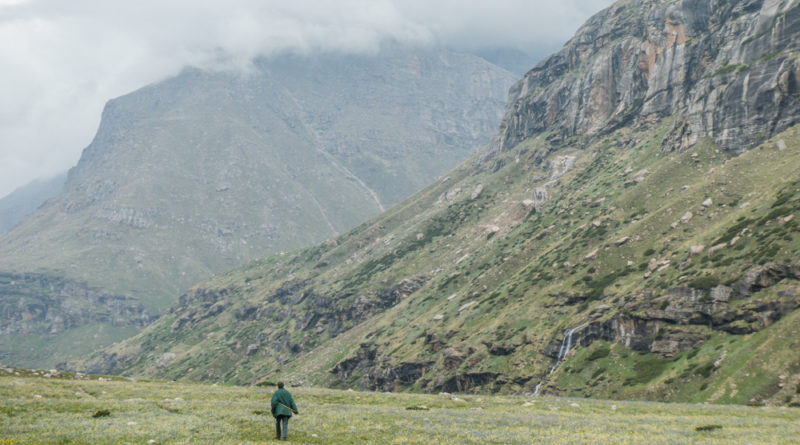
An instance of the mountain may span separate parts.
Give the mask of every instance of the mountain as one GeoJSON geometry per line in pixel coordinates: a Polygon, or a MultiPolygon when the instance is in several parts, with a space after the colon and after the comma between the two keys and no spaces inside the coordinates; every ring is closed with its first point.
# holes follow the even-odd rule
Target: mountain
{"type": "Polygon", "coordinates": [[[8,231],[21,221],[24,217],[35,210],[43,203],[47,200],[59,194],[66,180],[66,172],[47,179],[40,179],[18,188],[9,194],[0,199],[0,236],[8,231]]]}
{"type": "MultiPolygon", "coordinates": [[[[83,293],[135,298],[149,315],[168,308],[188,286],[256,258],[311,245],[351,228],[416,191],[464,159],[492,138],[502,117],[505,97],[516,77],[476,56],[433,48],[411,48],[388,43],[376,54],[354,55],[332,53],[303,56],[286,55],[254,61],[250,70],[232,72],[189,69],[174,77],[110,101],[105,107],[97,134],[69,174],[63,190],[0,239],[0,268],[18,283],[33,275],[24,285],[34,289],[44,282],[67,280],[83,293]]],[[[42,302],[0,292],[4,323],[12,323],[11,332],[27,332],[20,320],[35,312],[43,320],[42,336],[65,335],[61,327],[44,322],[52,318],[48,308],[33,312],[29,306],[42,302]]],[[[26,361],[14,363],[47,367],[52,364],[26,361]]],[[[49,285],[32,293],[45,294],[51,291],[49,285]]],[[[11,351],[18,359],[25,354],[11,351]]]]}
{"type": "Polygon", "coordinates": [[[796,336],[800,313],[800,214],[800,3],[796,1],[620,1],[590,19],[562,49],[530,70],[512,89],[500,132],[488,147],[407,200],[345,234],[311,248],[258,260],[195,286],[152,326],[81,363],[89,370],[142,376],[242,383],[281,379],[294,383],[389,390],[492,392],[749,404],[800,404],[800,337],[796,336]]]}
{"type": "Polygon", "coordinates": [[[495,47],[493,48],[486,48],[476,52],[477,55],[492,63],[520,76],[522,76],[540,59],[544,58],[547,54],[543,54],[539,57],[527,53],[517,48],[503,47],[495,47]]]}

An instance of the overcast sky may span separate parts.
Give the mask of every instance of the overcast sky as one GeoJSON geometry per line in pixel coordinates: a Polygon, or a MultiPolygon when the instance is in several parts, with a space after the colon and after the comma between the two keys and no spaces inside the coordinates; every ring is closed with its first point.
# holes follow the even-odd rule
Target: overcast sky
{"type": "Polygon", "coordinates": [[[94,135],[105,101],[177,73],[185,65],[208,67],[218,64],[221,54],[231,54],[230,65],[243,67],[251,57],[289,50],[308,52],[320,50],[373,51],[381,39],[389,38],[418,44],[442,44],[467,51],[496,46],[518,47],[534,55],[560,47],[588,17],[613,2],[609,0],[330,0],[0,0],[0,197],[37,178],[55,175],[74,165],[94,135]]]}

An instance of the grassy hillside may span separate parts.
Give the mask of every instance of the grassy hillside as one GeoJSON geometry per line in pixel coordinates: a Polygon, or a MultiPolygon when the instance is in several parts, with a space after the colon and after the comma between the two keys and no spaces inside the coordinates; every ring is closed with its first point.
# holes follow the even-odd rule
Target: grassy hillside
{"type": "MultiPolygon", "coordinates": [[[[601,401],[570,398],[430,395],[342,391],[314,388],[290,388],[301,412],[289,422],[289,442],[358,444],[363,443],[584,443],[655,444],[700,442],[712,444],[733,442],[782,444],[792,443],[800,432],[796,411],[781,408],[713,407],[701,405],[601,401]]],[[[0,393],[4,401],[0,411],[0,443],[92,443],[96,444],[127,443],[273,443],[274,423],[268,412],[268,399],[274,387],[240,387],[119,379],[63,374],[54,377],[48,372],[29,372],[0,367],[0,393]]]]}
{"type": "Polygon", "coordinates": [[[658,147],[671,123],[667,120],[653,128],[621,129],[583,149],[551,147],[544,137],[530,139],[495,160],[490,168],[469,161],[406,202],[329,243],[254,263],[199,286],[182,297],[180,304],[143,333],[95,357],[93,367],[129,374],[245,383],[281,373],[307,384],[395,390],[532,392],[541,381],[543,392],[596,397],[759,403],[797,403],[800,397],[793,389],[800,383],[800,356],[793,340],[798,294],[797,275],[766,277],[779,264],[793,270],[800,246],[796,216],[800,203],[800,128],[794,127],[758,148],[733,158],[706,140],[686,152],[664,152],[658,147]],[[566,330],[586,323],[573,340],[576,347],[550,375],[566,330]],[[166,364],[158,361],[164,353],[174,358],[166,364]]]}

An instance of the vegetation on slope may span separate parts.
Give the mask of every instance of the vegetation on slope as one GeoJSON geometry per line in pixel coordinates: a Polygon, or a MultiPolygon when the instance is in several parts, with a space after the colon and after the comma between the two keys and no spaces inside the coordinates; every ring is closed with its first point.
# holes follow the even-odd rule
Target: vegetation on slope
{"type": "Polygon", "coordinates": [[[791,392],[800,362],[790,344],[777,340],[792,333],[779,318],[798,307],[797,278],[784,277],[759,289],[742,287],[756,265],[792,265],[800,246],[794,217],[800,204],[800,137],[795,127],[757,149],[733,158],[706,141],[685,152],[662,152],[658,145],[670,123],[664,121],[657,128],[622,129],[583,149],[550,147],[544,138],[532,138],[498,158],[493,169],[477,173],[469,162],[391,211],[326,244],[250,264],[188,292],[171,312],[143,333],[94,358],[93,367],[133,374],[243,383],[279,375],[304,383],[387,389],[529,392],[542,380],[547,392],[605,397],[794,403],[797,396],[791,392]],[[756,367],[761,357],[746,350],[760,335],[781,364],[765,371],[773,381],[783,375],[784,384],[753,389],[745,368],[756,367]],[[574,353],[550,376],[565,330],[589,322],[576,336],[574,353]],[[691,304],[714,304],[712,293],[731,289],[731,297],[707,315],[691,304]],[[604,343],[612,351],[604,358],[587,361],[585,356],[604,343]],[[777,149],[778,138],[789,148],[777,149]]]}

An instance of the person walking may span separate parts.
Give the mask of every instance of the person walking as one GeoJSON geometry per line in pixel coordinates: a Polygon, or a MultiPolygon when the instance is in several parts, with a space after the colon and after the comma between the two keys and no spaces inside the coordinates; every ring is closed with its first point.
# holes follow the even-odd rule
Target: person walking
{"type": "Polygon", "coordinates": [[[288,422],[290,417],[294,414],[298,414],[297,407],[289,391],[284,388],[284,383],[280,380],[277,384],[278,390],[272,395],[271,402],[271,412],[276,421],[276,440],[286,440],[288,431],[288,422]]]}

